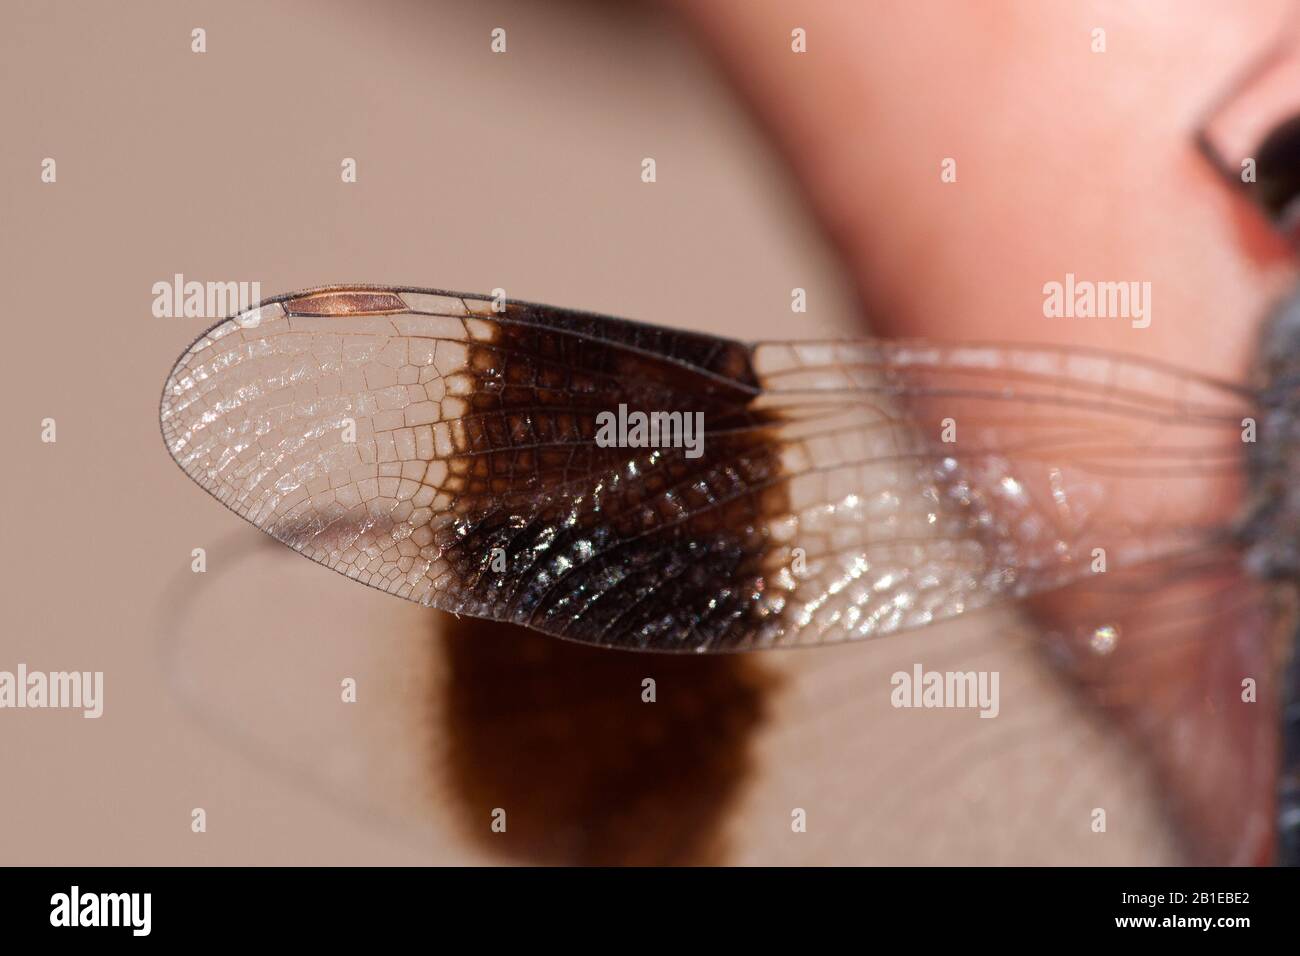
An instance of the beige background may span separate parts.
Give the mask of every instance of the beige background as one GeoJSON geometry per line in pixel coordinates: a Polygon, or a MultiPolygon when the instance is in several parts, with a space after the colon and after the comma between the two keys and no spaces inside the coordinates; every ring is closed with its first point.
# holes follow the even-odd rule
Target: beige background
{"type": "Polygon", "coordinates": [[[175,357],[210,320],[153,318],[151,285],[162,279],[261,281],[264,294],[350,280],[488,291],[744,337],[814,337],[863,331],[850,290],[778,160],[719,77],[671,22],[642,5],[585,3],[142,3],[127,5],[9,2],[3,15],[5,344],[2,484],[6,595],[0,668],[104,670],[107,702],[100,721],[58,711],[0,711],[0,863],[987,862],[1157,862],[1172,853],[1137,762],[1084,718],[1016,637],[1013,619],[992,617],[869,645],[741,659],[672,661],[586,650],[430,612],[353,584],[284,551],[201,493],[168,459],[157,430],[158,390],[175,357]],[[984,667],[1002,672],[1002,717],[890,709],[888,675],[919,660],[929,669],[984,667]],[[652,711],[638,701],[642,676],[658,679],[660,701],[652,711]],[[1090,834],[1088,810],[1112,807],[1110,832],[1090,834]],[[808,288],[810,313],[790,315],[790,287],[808,288]],[[489,54],[488,31],[507,27],[509,54],[489,54]],[[340,704],[339,680],[358,678],[360,702],[340,704]],[[58,444],[40,444],[39,422],[57,418],[58,444]],[[491,808],[507,809],[509,832],[489,833],[491,808]],[[639,182],[641,157],[657,159],[658,183],[639,182]],[[359,183],[340,183],[342,158],[357,158],[359,183]],[[207,29],[208,53],[190,53],[192,27],[207,29]],[[58,184],[38,180],[45,156],[58,160],[58,184]],[[194,547],[207,548],[208,573],[189,572],[194,547]],[[207,810],[208,833],[190,832],[191,808],[207,810]],[[791,833],[793,807],[808,811],[808,833],[791,833]]]}

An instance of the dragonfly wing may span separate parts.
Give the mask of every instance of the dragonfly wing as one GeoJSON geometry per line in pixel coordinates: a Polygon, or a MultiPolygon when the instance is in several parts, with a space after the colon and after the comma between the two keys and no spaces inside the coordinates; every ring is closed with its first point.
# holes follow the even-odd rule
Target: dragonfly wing
{"type": "Polygon", "coordinates": [[[160,416],[166,445],[184,470],[223,503],[295,550],[368,585],[441,609],[512,622],[591,644],[661,651],[724,651],[859,639],[916,627],[998,601],[1041,593],[1093,574],[1203,547],[1222,538],[1247,397],[1224,386],[1108,356],[1047,350],[925,347],[871,342],[757,345],[560,309],[426,290],[347,287],[281,297],[213,327],[182,356],[165,385],[160,416]],[[638,447],[635,425],[602,442],[602,428],[630,423],[637,413],[704,426],[696,446],[680,427],[678,447],[638,447]]]}

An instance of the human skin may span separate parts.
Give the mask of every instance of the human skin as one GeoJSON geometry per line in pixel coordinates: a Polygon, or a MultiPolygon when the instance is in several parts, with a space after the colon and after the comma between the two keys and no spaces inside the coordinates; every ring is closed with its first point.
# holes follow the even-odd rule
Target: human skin
{"type": "Polygon", "coordinates": [[[851,272],[873,329],[890,334],[1094,345],[1162,358],[1219,377],[1244,377],[1249,369],[1257,320],[1294,274],[1290,248],[1242,197],[1229,191],[1192,145],[1204,109],[1269,41],[1289,8],[1282,2],[1117,4],[829,2],[792,7],[776,0],[676,0],[780,145],[851,272]],[[1155,320],[1140,331],[1103,322],[1043,323],[1041,284],[1064,274],[1143,278],[1153,283],[1155,320]],[[790,29],[808,30],[808,54],[790,53],[790,29]],[[1098,25],[1107,30],[1108,52],[1090,52],[1090,31],[1098,25]],[[940,161],[957,159],[958,182],[941,182],[940,161]]]}
{"type": "MultiPolygon", "coordinates": [[[[1193,145],[1206,110],[1271,42],[1290,11],[1289,3],[979,3],[828,0],[799,6],[772,0],[673,0],[783,151],[857,287],[867,325],[873,333],[953,340],[1021,341],[1096,347],[1164,361],[1223,380],[1249,382],[1260,320],[1295,279],[1294,250],[1240,192],[1232,190],[1193,145]],[[1151,282],[1151,324],[1144,329],[1110,319],[1045,319],[1042,287],[1069,272],[1085,279],[1151,282]],[[791,29],[806,30],[807,53],[791,52],[791,29]],[[957,182],[943,182],[939,169],[946,158],[956,159],[957,182]],[[1092,51],[1092,30],[1106,30],[1106,52],[1092,51]]],[[[1210,788],[1211,804],[1256,800],[1262,817],[1272,810],[1257,766],[1248,766],[1218,767],[1219,777],[1256,781],[1232,793],[1210,788]]],[[[1190,506],[1226,524],[1241,507],[1240,494],[1206,481],[1190,506]]],[[[1269,859],[1269,839],[1257,833],[1231,854],[1235,861],[1269,859]]],[[[1051,622],[1068,618],[1070,611],[1058,601],[1043,608],[1051,622]]],[[[1153,507],[1166,490],[1152,482],[1147,492],[1153,507]]],[[[1230,665],[1260,666],[1263,658],[1230,665]]]]}

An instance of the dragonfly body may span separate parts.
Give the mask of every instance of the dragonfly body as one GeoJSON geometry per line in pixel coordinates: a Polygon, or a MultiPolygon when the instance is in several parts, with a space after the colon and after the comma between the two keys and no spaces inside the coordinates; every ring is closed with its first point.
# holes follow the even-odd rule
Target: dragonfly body
{"type": "MultiPolygon", "coordinates": [[[[1296,586],[1300,579],[1300,488],[1295,480],[1300,460],[1300,390],[1300,292],[1298,288],[1263,326],[1259,352],[1261,415],[1259,441],[1246,444],[1253,502],[1242,533],[1247,545],[1246,563],[1252,574],[1296,586]]],[[[1282,738],[1278,788],[1278,863],[1290,866],[1300,865],[1300,626],[1296,627],[1282,685],[1282,738]]]]}
{"type": "Polygon", "coordinates": [[[1263,324],[1258,363],[1259,393],[1259,432],[1255,440],[1245,442],[1251,496],[1242,535],[1249,550],[1247,560],[1252,573],[1269,580],[1300,581],[1300,487],[1294,479],[1300,467],[1300,291],[1296,292],[1263,324]]]}

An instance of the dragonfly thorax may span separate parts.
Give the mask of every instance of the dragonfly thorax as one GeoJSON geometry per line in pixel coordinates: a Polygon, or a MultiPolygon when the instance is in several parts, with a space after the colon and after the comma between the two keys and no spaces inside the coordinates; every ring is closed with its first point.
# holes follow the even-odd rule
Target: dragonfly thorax
{"type": "Polygon", "coordinates": [[[1251,572],[1263,578],[1300,580],[1300,484],[1295,479],[1300,470],[1300,289],[1287,298],[1262,328],[1257,367],[1257,385],[1261,403],[1254,440],[1246,442],[1247,468],[1252,503],[1242,532],[1248,546],[1247,561],[1251,572]]]}

